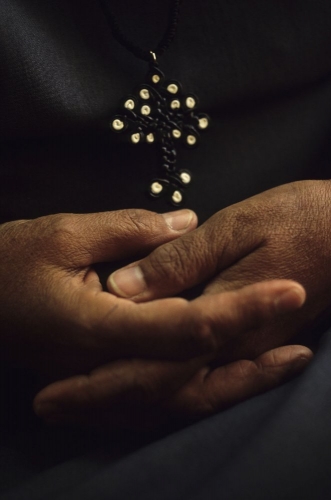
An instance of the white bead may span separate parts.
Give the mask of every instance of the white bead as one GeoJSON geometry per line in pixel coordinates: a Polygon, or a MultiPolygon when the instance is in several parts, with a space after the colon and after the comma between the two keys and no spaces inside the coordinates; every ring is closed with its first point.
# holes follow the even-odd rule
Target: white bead
{"type": "Polygon", "coordinates": [[[130,110],[134,109],[135,105],[135,103],[132,99],[128,99],[124,104],[124,106],[125,108],[130,110]]]}
{"type": "Polygon", "coordinates": [[[173,137],[177,139],[181,137],[181,131],[177,129],[174,129],[172,132],[173,137]]]}
{"type": "Polygon", "coordinates": [[[153,143],[155,139],[153,133],[151,133],[146,136],[146,141],[149,143],[153,143]]]}
{"type": "Polygon", "coordinates": [[[168,92],[172,94],[176,94],[177,93],[179,89],[177,85],[175,84],[169,84],[167,88],[168,92]]]}
{"type": "Polygon", "coordinates": [[[183,183],[185,184],[189,184],[191,182],[191,178],[190,174],[189,174],[186,172],[182,172],[180,175],[180,177],[183,183]]]}
{"type": "Polygon", "coordinates": [[[119,119],[115,119],[112,123],[112,125],[113,129],[119,131],[123,129],[124,127],[124,123],[123,121],[119,119]]]}
{"type": "Polygon", "coordinates": [[[178,100],[173,100],[170,105],[171,107],[171,109],[179,109],[180,107],[180,101],[178,100]]]}
{"type": "Polygon", "coordinates": [[[140,139],[140,134],[138,133],[133,134],[131,135],[131,139],[132,143],[136,144],[139,143],[140,139]]]}
{"type": "Polygon", "coordinates": [[[146,116],[150,114],[151,110],[152,109],[148,106],[146,105],[142,107],[141,110],[141,114],[146,116]]]}
{"type": "Polygon", "coordinates": [[[163,188],[161,184],[157,182],[155,182],[151,185],[151,189],[150,187],[152,193],[154,194],[158,194],[162,192],[163,188]]]}
{"type": "Polygon", "coordinates": [[[186,106],[191,109],[196,105],[196,102],[194,98],[192,97],[188,97],[186,100],[186,106]]]}
{"type": "Polygon", "coordinates": [[[181,202],[183,198],[181,193],[179,192],[181,191],[174,191],[173,196],[172,194],[172,198],[173,202],[178,203],[180,203],[181,202]]]}
{"type": "Polygon", "coordinates": [[[157,84],[157,82],[158,84],[160,80],[160,76],[156,74],[152,76],[152,79],[153,83],[157,84]]]}
{"type": "Polygon", "coordinates": [[[199,121],[199,128],[202,129],[206,129],[208,127],[209,123],[208,119],[206,118],[200,118],[199,121]]]}
{"type": "Polygon", "coordinates": [[[187,141],[188,145],[192,146],[195,145],[197,140],[195,136],[191,135],[190,134],[187,138],[187,141]]]}
{"type": "Polygon", "coordinates": [[[140,92],[140,96],[141,98],[146,100],[150,98],[150,94],[148,90],[149,89],[142,89],[140,92]]]}

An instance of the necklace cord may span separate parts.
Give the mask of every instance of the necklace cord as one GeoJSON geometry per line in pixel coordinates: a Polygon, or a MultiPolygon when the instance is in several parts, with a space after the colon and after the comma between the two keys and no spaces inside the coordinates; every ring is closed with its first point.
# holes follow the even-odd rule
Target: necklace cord
{"type": "Polygon", "coordinates": [[[114,15],[109,4],[109,0],[100,0],[101,5],[112,32],[113,37],[123,46],[134,55],[134,56],[147,62],[152,62],[153,58],[152,53],[158,56],[162,56],[167,49],[168,49],[176,34],[179,16],[180,6],[182,0],[172,0],[170,6],[169,6],[167,27],[161,39],[155,49],[151,50],[144,50],[127,37],[121,28],[120,24],[114,15]]]}

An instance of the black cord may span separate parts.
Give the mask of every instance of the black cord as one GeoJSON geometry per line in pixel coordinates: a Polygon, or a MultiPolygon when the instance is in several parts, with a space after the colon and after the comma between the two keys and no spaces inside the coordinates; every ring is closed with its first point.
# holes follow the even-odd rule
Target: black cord
{"type": "Polygon", "coordinates": [[[111,29],[113,35],[116,40],[134,55],[138,58],[148,62],[152,62],[152,52],[157,56],[161,56],[168,49],[176,34],[179,15],[179,11],[182,0],[172,0],[169,7],[168,20],[168,24],[165,32],[155,49],[148,50],[144,50],[129,39],[122,30],[118,21],[113,14],[113,13],[109,4],[109,0],[100,0],[102,7],[111,29]]]}

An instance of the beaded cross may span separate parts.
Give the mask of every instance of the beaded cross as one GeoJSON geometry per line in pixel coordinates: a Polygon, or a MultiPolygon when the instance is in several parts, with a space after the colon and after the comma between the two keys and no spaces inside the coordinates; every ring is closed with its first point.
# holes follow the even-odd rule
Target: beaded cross
{"type": "Polygon", "coordinates": [[[173,80],[165,81],[164,75],[156,65],[152,65],[145,82],[137,87],[134,92],[122,100],[120,112],[112,118],[110,124],[111,130],[119,134],[125,134],[128,141],[134,145],[141,143],[151,144],[155,142],[160,144],[162,155],[162,162],[160,175],[152,180],[148,188],[149,195],[155,198],[166,195],[171,203],[176,206],[180,206],[184,199],[184,190],[191,182],[192,176],[189,170],[180,170],[177,165],[177,145],[181,144],[189,148],[193,148],[197,146],[200,140],[200,133],[206,130],[211,122],[208,115],[197,111],[198,98],[193,94],[184,94],[180,82],[173,80]]]}

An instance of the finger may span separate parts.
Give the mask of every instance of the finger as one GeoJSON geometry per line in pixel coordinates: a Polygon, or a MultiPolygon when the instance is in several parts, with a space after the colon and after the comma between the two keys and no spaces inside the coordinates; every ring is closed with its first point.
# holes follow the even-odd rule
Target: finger
{"type": "Polygon", "coordinates": [[[187,363],[159,363],[137,360],[110,364],[95,371],[89,376],[80,376],[55,383],[45,388],[34,398],[34,409],[36,414],[50,423],[57,424],[74,424],[108,427],[148,428],[157,426],[170,418],[199,418],[216,412],[277,386],[301,372],[312,358],[312,351],[302,346],[287,346],[267,352],[254,361],[240,361],[211,371],[205,367],[202,359],[187,363]]]}
{"type": "MultiPolygon", "coordinates": [[[[285,344],[296,334],[303,330],[306,324],[311,322],[314,313],[308,300],[304,307],[294,313],[276,318],[271,322],[253,330],[243,337],[240,342],[234,341],[229,343],[222,351],[220,358],[222,362],[239,359],[246,358],[252,359],[262,353],[285,344]]],[[[293,266],[286,267],[286,261],[281,260],[275,261],[266,247],[258,249],[219,274],[207,285],[203,291],[203,295],[223,293],[227,291],[239,289],[256,281],[269,280],[282,277],[295,279],[297,273],[293,266]]],[[[302,278],[309,291],[309,279],[306,273],[302,278]]],[[[311,302],[311,292],[309,296],[311,302]]]]}
{"type": "Polygon", "coordinates": [[[196,418],[212,414],[259,394],[263,393],[280,385],[301,372],[307,365],[314,355],[311,350],[303,346],[292,345],[279,348],[266,352],[253,361],[242,360],[231,363],[212,370],[205,368],[201,369],[176,395],[169,403],[171,408],[183,417],[189,417],[196,418]]]}
{"type": "MultiPolygon", "coordinates": [[[[131,210],[118,211],[88,214],[63,214],[39,219],[39,224],[42,228],[43,245],[50,248],[54,255],[62,257],[64,266],[68,267],[68,257],[72,267],[85,267],[93,263],[125,258],[140,252],[146,252],[195,228],[197,224],[197,216],[190,210],[183,210],[167,213],[162,215],[144,210],[131,210]]],[[[36,225],[36,221],[28,221],[32,224],[36,225]]]]}
{"type": "Polygon", "coordinates": [[[261,231],[256,230],[257,224],[252,232],[252,218],[248,213],[250,208],[243,208],[242,203],[228,208],[218,213],[196,230],[176,240],[163,245],[157,248],[147,257],[135,263],[116,271],[110,275],[107,284],[109,291],[119,296],[129,298],[139,302],[177,294],[213,277],[220,270],[228,267],[263,244],[265,236],[261,231]]]}
{"type": "Polygon", "coordinates": [[[54,419],[60,417],[84,413],[107,410],[115,412],[133,405],[137,407],[141,405],[147,406],[168,398],[173,392],[190,379],[199,367],[203,364],[202,360],[192,360],[188,362],[150,361],[135,359],[131,360],[114,362],[101,367],[87,375],[76,376],[51,384],[38,393],[34,400],[34,409],[37,415],[47,419],[54,419]]]}
{"type": "Polygon", "coordinates": [[[35,397],[33,406],[36,414],[51,424],[71,424],[87,426],[145,429],[153,428],[165,422],[168,417],[162,407],[162,401],[168,398],[194,375],[193,374],[203,365],[203,360],[195,359],[185,363],[171,362],[160,362],[141,360],[120,361],[109,364],[93,371],[90,375],[78,376],[54,383],[45,388],[35,397]]]}
{"type": "Polygon", "coordinates": [[[193,356],[217,352],[225,343],[239,335],[263,324],[279,315],[301,307],[305,299],[305,291],[299,284],[291,281],[281,280],[254,284],[237,291],[200,297],[190,302],[179,298],[164,299],[138,304],[124,299],[120,299],[104,292],[97,294],[98,300],[79,303],[77,310],[82,328],[98,333],[94,335],[83,335],[79,332],[81,345],[86,340],[85,348],[91,358],[97,352],[108,360],[112,357],[116,358],[129,357],[150,357],[162,359],[187,359],[193,356]]]}

